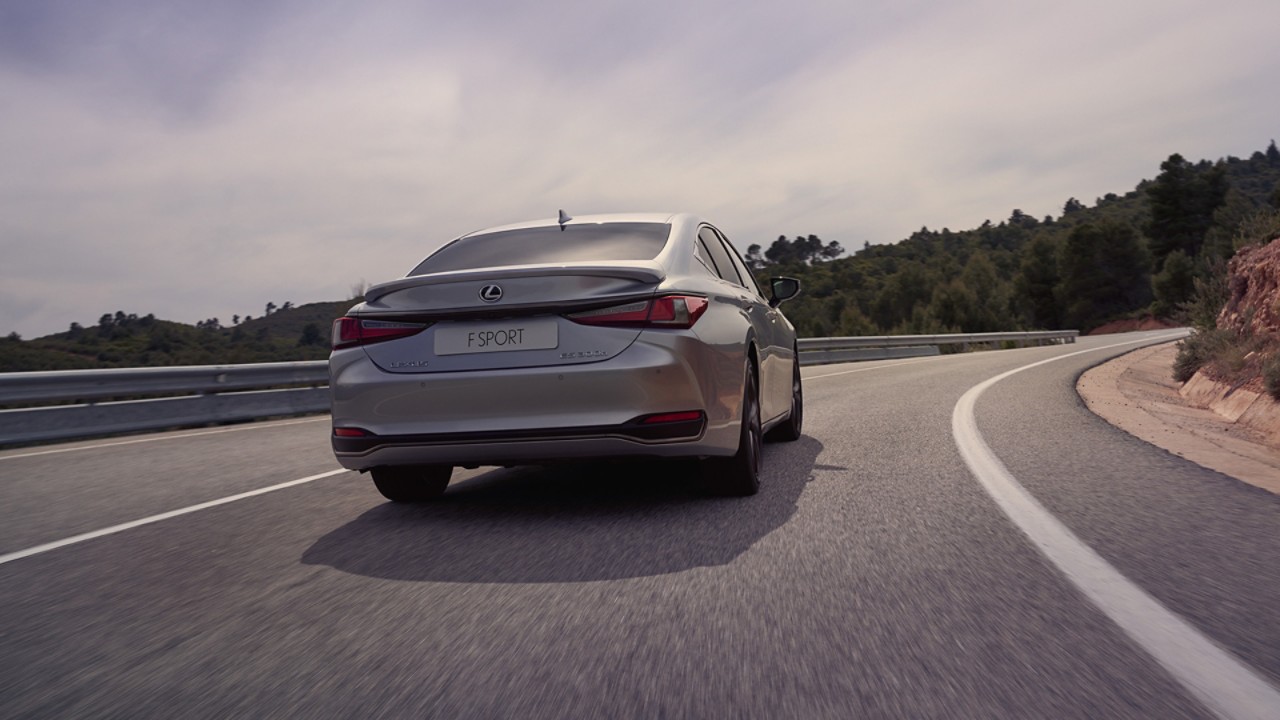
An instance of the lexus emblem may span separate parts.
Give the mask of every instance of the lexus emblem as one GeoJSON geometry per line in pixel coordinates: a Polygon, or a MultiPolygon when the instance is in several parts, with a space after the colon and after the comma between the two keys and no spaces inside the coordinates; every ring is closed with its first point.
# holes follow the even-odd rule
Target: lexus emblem
{"type": "Polygon", "coordinates": [[[479,296],[483,302],[492,303],[499,301],[503,295],[503,291],[501,287],[494,284],[483,286],[480,291],[479,296]]]}

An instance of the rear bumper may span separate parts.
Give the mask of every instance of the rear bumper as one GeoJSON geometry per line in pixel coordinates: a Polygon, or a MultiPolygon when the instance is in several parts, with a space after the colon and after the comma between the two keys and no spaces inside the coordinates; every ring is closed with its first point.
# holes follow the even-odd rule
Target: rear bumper
{"type": "Polygon", "coordinates": [[[517,464],[543,462],[553,459],[578,459],[625,456],[682,456],[698,453],[697,444],[705,434],[705,419],[657,424],[645,424],[638,421],[615,426],[559,428],[555,429],[389,436],[332,437],[334,453],[341,464],[350,469],[365,469],[379,465],[410,464],[438,462],[452,464],[517,464]]]}
{"type": "Polygon", "coordinates": [[[364,437],[333,437],[333,448],[340,465],[357,471],[381,465],[428,464],[481,465],[504,464],[536,464],[562,459],[731,455],[738,447],[742,371],[725,372],[743,362],[723,355],[693,338],[672,333],[638,341],[617,356],[601,362],[549,367],[446,373],[388,373],[379,369],[357,348],[336,352],[331,359],[332,412],[334,428],[357,428],[370,434],[364,437]],[[695,422],[644,424],[639,420],[653,414],[697,410],[704,415],[695,422]]]}

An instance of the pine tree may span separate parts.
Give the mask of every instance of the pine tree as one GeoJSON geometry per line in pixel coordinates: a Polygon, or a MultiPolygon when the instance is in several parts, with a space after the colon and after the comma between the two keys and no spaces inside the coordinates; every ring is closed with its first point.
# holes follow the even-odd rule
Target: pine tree
{"type": "Polygon", "coordinates": [[[1060,282],[1057,253],[1057,249],[1051,240],[1041,237],[1031,242],[1026,248],[1014,281],[1016,302],[1029,325],[1034,328],[1051,329],[1061,329],[1061,313],[1055,294],[1055,288],[1060,282]]]}
{"type": "Polygon", "coordinates": [[[1066,325],[1086,332],[1111,319],[1147,306],[1151,299],[1149,259],[1136,232],[1126,224],[1108,222],[1095,225],[1086,223],[1072,230],[1063,248],[1059,263],[1062,279],[1058,289],[1066,325]]]}
{"type": "Polygon", "coordinates": [[[1151,221],[1146,230],[1156,268],[1161,267],[1165,257],[1175,250],[1182,250],[1189,258],[1198,256],[1208,231],[1213,226],[1213,214],[1225,200],[1228,187],[1224,165],[1192,165],[1176,152],[1161,164],[1161,173],[1148,189],[1151,208],[1151,221]]]}
{"type": "Polygon", "coordinates": [[[1191,300],[1195,290],[1194,262],[1182,250],[1175,250],[1166,257],[1162,271],[1152,278],[1152,287],[1155,300],[1153,311],[1158,317],[1172,317],[1178,312],[1181,305],[1191,300]]]}

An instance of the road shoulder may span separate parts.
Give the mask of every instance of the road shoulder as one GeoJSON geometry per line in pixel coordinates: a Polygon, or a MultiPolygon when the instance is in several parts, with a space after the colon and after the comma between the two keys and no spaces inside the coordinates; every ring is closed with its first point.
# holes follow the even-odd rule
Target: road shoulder
{"type": "Polygon", "coordinates": [[[1174,342],[1133,351],[1089,370],[1080,377],[1076,389],[1090,410],[1115,426],[1147,442],[1205,467],[1280,495],[1280,448],[1270,445],[1265,434],[1219,415],[1211,410],[1194,406],[1179,393],[1179,384],[1171,377],[1171,369],[1177,350],[1174,342]]]}

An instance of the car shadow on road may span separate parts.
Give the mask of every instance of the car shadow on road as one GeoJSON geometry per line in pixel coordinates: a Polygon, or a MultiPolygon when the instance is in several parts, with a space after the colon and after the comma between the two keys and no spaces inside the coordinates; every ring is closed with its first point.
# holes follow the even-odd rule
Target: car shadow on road
{"type": "Polygon", "coordinates": [[[695,468],[689,463],[627,463],[496,470],[452,486],[438,502],[422,505],[380,504],[317,540],[302,556],[303,564],[324,565],[352,574],[405,581],[484,583],[543,583],[580,582],[652,576],[729,563],[770,532],[782,526],[796,512],[798,498],[811,477],[823,445],[807,435],[795,442],[765,446],[761,493],[749,498],[712,498],[699,492],[695,468]]]}

